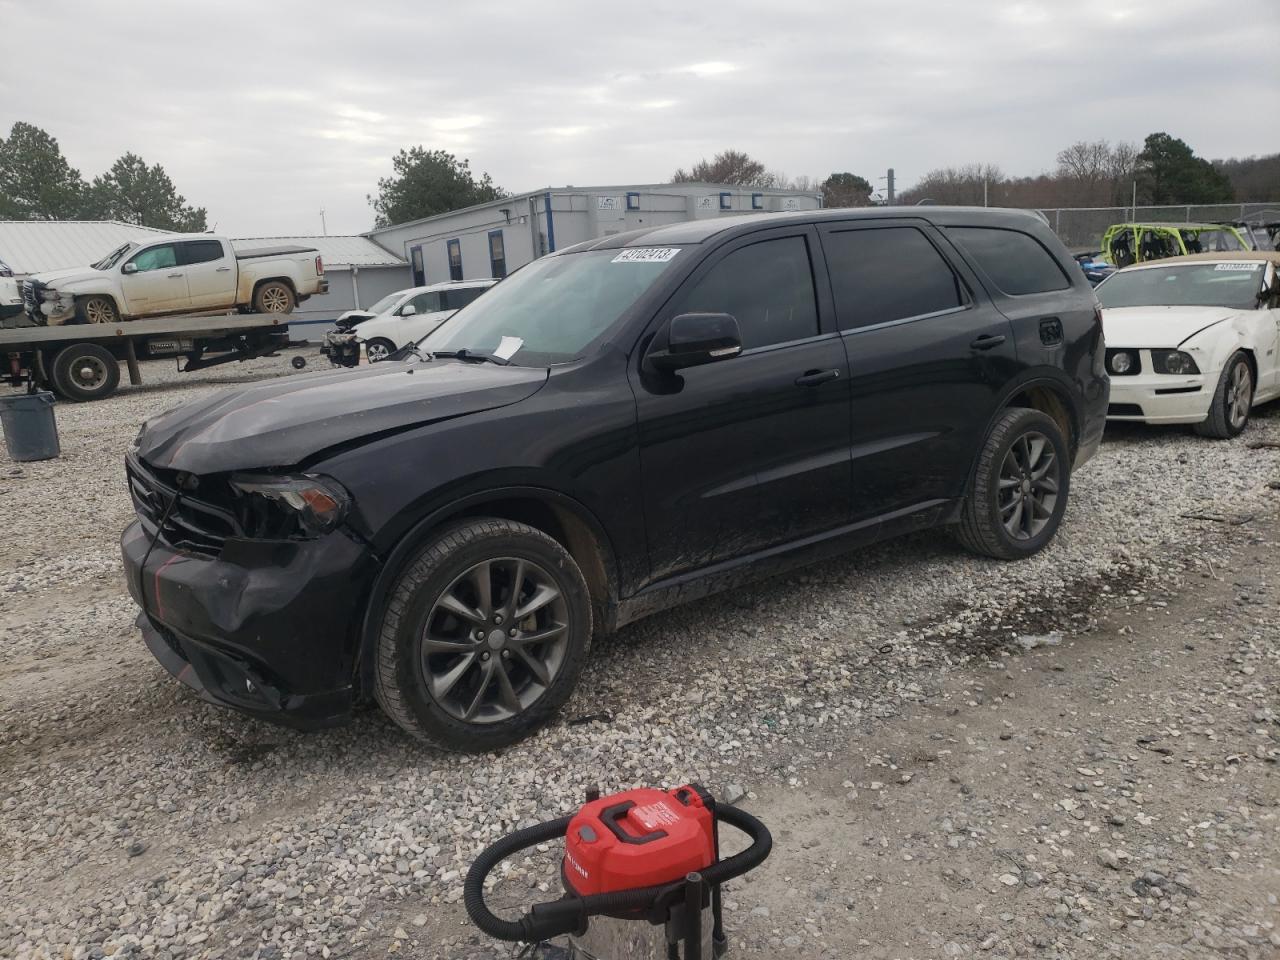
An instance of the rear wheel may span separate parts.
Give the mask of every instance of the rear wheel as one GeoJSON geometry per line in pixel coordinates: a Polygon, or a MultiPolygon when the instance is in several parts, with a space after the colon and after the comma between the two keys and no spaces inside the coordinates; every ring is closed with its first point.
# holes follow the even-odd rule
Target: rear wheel
{"type": "Polygon", "coordinates": [[[366,341],[366,353],[367,357],[370,362],[378,362],[387,359],[396,349],[395,344],[386,338],[376,337],[366,341]]]}
{"type": "Polygon", "coordinates": [[[468,751],[493,750],[524,738],[546,722],[570,696],[588,654],[592,629],[591,603],[579,566],[557,541],[531,526],[505,520],[480,518],[448,528],[422,550],[399,577],[388,604],[376,652],[375,695],[385,712],[410,735],[448,749],[468,751]]]}
{"type": "Polygon", "coordinates": [[[1252,368],[1246,355],[1240,351],[1236,351],[1224,366],[1210,406],[1209,414],[1203,422],[1194,425],[1193,429],[1200,435],[1221,439],[1233,438],[1239,435],[1247,425],[1253,401],[1254,389],[1252,368]]]}
{"type": "Polygon", "coordinates": [[[993,426],[981,451],[957,532],[962,543],[973,552],[1000,559],[1017,559],[1035,554],[1053,538],[1066,509],[1070,480],[1069,448],[1056,422],[1044,413],[1029,408],[1013,408],[1005,411],[993,426]]]}
{"type": "Polygon", "coordinates": [[[118,361],[108,350],[96,344],[73,344],[58,353],[52,364],[51,379],[55,390],[65,399],[80,402],[101,399],[111,395],[118,387],[120,376],[118,361]]]}
{"type": "Polygon", "coordinates": [[[281,281],[269,281],[260,285],[254,294],[254,308],[257,313],[280,314],[291,313],[297,304],[293,291],[288,284],[281,281]]]}

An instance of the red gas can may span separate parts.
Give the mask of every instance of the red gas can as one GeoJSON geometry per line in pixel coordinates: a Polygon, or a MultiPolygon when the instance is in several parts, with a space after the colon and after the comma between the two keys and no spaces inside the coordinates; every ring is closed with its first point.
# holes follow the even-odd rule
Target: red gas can
{"type": "Polygon", "coordinates": [[[566,835],[565,880],[580,897],[678,882],[692,872],[704,870],[716,862],[715,819],[711,798],[697,786],[686,786],[667,791],[643,787],[590,802],[571,819],[566,835]]]}

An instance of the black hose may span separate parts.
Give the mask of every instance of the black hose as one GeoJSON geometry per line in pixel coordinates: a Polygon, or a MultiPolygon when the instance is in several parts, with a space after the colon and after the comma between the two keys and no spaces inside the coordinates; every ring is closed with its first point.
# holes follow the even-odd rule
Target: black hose
{"type": "Polygon", "coordinates": [[[491,870],[501,861],[527,847],[562,837],[565,833],[572,817],[564,817],[521,830],[502,838],[483,851],[470,867],[464,883],[464,904],[469,915],[478,928],[496,939],[514,942],[524,940],[527,918],[517,921],[504,920],[491,912],[484,901],[484,881],[491,870]]]}
{"type": "MultiPolygon", "coordinates": [[[[464,886],[464,901],[468,914],[479,929],[497,939],[512,942],[535,942],[583,928],[591,916],[639,911],[652,907],[661,896],[674,894],[685,881],[583,897],[568,896],[553,902],[535,905],[530,912],[516,921],[503,920],[492,913],[484,902],[484,879],[498,863],[522,849],[563,836],[572,818],[565,817],[519,831],[501,839],[482,852],[468,871],[464,886]]],[[[720,884],[749,872],[765,860],[771,851],[772,839],[768,829],[755,817],[738,808],[717,804],[716,817],[750,836],[753,842],[749,848],[728,859],[716,862],[701,872],[702,881],[709,885],[720,884]]]]}

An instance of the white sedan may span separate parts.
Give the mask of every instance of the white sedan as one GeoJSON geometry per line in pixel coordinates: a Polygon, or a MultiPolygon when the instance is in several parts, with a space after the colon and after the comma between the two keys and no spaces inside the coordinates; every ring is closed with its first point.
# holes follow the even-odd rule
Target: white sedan
{"type": "Polygon", "coordinates": [[[371,362],[382,360],[405,345],[421,340],[454,312],[474,300],[498,281],[491,279],[444,282],[398,291],[383,298],[366,311],[352,310],[339,317],[336,324],[340,332],[355,332],[357,340],[365,343],[367,357],[371,362]]]}
{"type": "Polygon", "coordinates": [[[1183,256],[1132,266],[1109,277],[1095,289],[1103,310],[1106,372],[1112,377],[1108,420],[1191,425],[1204,436],[1232,438],[1244,431],[1252,407],[1280,395],[1280,252],[1253,251],[1183,256]]]}

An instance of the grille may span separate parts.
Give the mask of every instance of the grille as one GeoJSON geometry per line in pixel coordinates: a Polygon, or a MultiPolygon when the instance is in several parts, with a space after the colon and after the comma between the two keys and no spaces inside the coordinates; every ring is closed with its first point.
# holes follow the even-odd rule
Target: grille
{"type": "Polygon", "coordinates": [[[184,492],[175,507],[166,514],[166,510],[179,491],[174,485],[162,479],[131,455],[126,463],[129,488],[136,512],[150,530],[159,530],[160,539],[174,548],[215,556],[221,552],[227,538],[243,534],[233,512],[184,492]]]}
{"type": "Polygon", "coordinates": [[[23,279],[21,286],[21,294],[23,306],[25,311],[31,314],[36,314],[38,311],[38,305],[35,282],[30,279],[23,279]]]}

